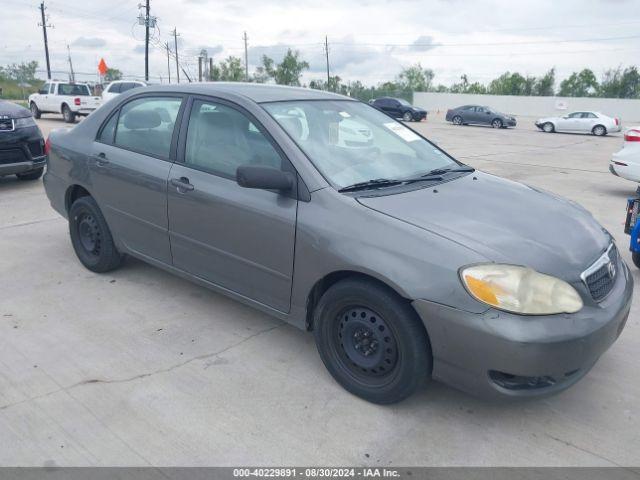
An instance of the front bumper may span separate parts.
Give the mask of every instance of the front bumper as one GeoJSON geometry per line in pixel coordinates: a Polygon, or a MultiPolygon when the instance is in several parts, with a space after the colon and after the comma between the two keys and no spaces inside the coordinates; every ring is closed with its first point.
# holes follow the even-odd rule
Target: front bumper
{"type": "Polygon", "coordinates": [[[414,300],[413,305],[425,325],[431,341],[433,356],[433,378],[474,395],[491,398],[544,396],[564,390],[575,383],[587,373],[600,357],[615,341],[623,329],[630,310],[633,287],[633,279],[627,266],[620,259],[619,264],[620,272],[612,291],[600,304],[587,305],[578,313],[541,316],[524,316],[491,309],[479,315],[423,300],[414,300]]]}
{"type": "Polygon", "coordinates": [[[0,176],[9,175],[19,173],[25,173],[45,166],[46,160],[44,153],[44,140],[38,127],[27,127],[8,132],[2,132],[0,135],[0,176]]]}

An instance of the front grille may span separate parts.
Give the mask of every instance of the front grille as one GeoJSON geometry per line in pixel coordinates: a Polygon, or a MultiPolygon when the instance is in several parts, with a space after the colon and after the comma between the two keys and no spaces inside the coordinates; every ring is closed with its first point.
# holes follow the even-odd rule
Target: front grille
{"type": "Polygon", "coordinates": [[[13,131],[14,129],[14,124],[12,119],[6,118],[0,118],[0,132],[5,131],[13,131]]]}
{"type": "Polygon", "coordinates": [[[614,285],[617,274],[618,251],[613,243],[606,252],[588,269],[583,274],[583,279],[588,288],[593,299],[597,302],[602,301],[610,292],[614,285]]]}
{"type": "Polygon", "coordinates": [[[0,150],[0,164],[10,164],[15,163],[24,162],[28,160],[26,157],[24,152],[20,149],[8,149],[4,150],[0,150]]]}
{"type": "Polygon", "coordinates": [[[39,157],[44,155],[43,146],[42,142],[40,141],[33,141],[35,142],[30,142],[28,143],[28,147],[30,152],[33,157],[39,157]]]}

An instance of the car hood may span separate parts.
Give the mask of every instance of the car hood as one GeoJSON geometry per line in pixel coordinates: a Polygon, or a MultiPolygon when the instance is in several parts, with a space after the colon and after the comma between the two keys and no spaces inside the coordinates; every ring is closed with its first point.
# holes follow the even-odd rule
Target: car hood
{"type": "Polygon", "coordinates": [[[0,101],[0,117],[7,116],[11,118],[22,118],[31,116],[31,112],[27,109],[19,105],[12,102],[4,101],[0,101]]]}
{"type": "Polygon", "coordinates": [[[538,271],[573,281],[579,279],[579,274],[592,264],[611,242],[610,236],[585,209],[572,202],[525,185],[477,171],[471,174],[431,187],[398,194],[381,196],[359,197],[358,201],[365,206],[468,247],[491,261],[528,266],[538,271]]]}

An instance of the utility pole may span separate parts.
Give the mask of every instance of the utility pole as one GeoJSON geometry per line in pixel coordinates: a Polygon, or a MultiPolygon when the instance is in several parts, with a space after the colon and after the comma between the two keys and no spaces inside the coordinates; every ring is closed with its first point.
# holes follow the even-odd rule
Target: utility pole
{"type": "Polygon", "coordinates": [[[172,33],[174,38],[174,47],[175,55],[176,67],[177,83],[180,83],[179,61],[178,52],[177,38],[179,35],[177,32],[176,27],[174,27],[174,29],[172,33]]]}
{"type": "Polygon", "coordinates": [[[47,25],[45,14],[45,6],[44,1],[40,4],[41,16],[41,22],[37,25],[42,26],[43,30],[44,44],[46,60],[47,72],[47,77],[50,81],[51,77],[51,73],[48,45],[47,31],[47,27],[52,27],[51,25],[47,25]]]}
{"type": "Polygon", "coordinates": [[[75,76],[73,68],[69,45],[67,44],[68,55],[68,59],[70,71],[70,81],[71,83],[75,83],[75,76]]]}
{"type": "Polygon", "coordinates": [[[245,30],[243,37],[244,41],[245,61],[245,81],[249,82],[248,63],[248,39],[246,31],[245,30]]]}
{"type": "Polygon", "coordinates": [[[166,42],[165,47],[166,45],[167,59],[168,79],[168,83],[171,83],[170,64],[170,50],[168,42],[166,42]]]}
{"type": "Polygon", "coordinates": [[[214,70],[213,59],[211,56],[209,59],[209,76],[208,81],[212,81],[213,79],[213,72],[214,70]]]}
{"type": "Polygon", "coordinates": [[[199,82],[202,82],[202,64],[203,58],[204,57],[200,56],[198,58],[198,76],[199,82]]]}
{"type": "Polygon", "coordinates": [[[325,45],[326,61],[327,81],[327,90],[331,90],[330,85],[330,79],[329,58],[329,52],[328,39],[326,35],[325,37],[325,45]]]}
{"type": "Polygon", "coordinates": [[[150,4],[150,0],[146,0],[145,13],[145,81],[149,81],[149,64],[148,60],[149,54],[149,22],[150,4]]]}

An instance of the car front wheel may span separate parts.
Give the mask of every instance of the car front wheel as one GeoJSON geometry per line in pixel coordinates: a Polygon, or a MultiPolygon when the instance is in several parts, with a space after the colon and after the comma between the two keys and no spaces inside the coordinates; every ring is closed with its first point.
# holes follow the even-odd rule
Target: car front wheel
{"type": "Polygon", "coordinates": [[[413,116],[411,112],[405,112],[402,117],[403,121],[408,122],[413,121],[413,116]]]}
{"type": "Polygon", "coordinates": [[[354,278],[341,281],[329,288],[322,297],[314,312],[314,336],[319,353],[326,367],[337,382],[350,392],[370,402],[381,404],[390,404],[403,400],[412,394],[430,377],[432,361],[429,339],[422,323],[409,303],[387,287],[374,281],[354,278]]]}
{"type": "Polygon", "coordinates": [[[31,102],[30,106],[30,110],[32,115],[34,118],[35,119],[40,119],[41,117],[41,113],[37,106],[35,102],[31,102]]]}
{"type": "Polygon", "coordinates": [[[457,115],[452,118],[452,123],[455,125],[462,125],[463,121],[461,116],[457,115]]]}
{"type": "Polygon", "coordinates": [[[498,129],[503,127],[503,123],[502,120],[495,118],[491,123],[492,127],[498,129]]]}
{"type": "Polygon", "coordinates": [[[94,199],[87,195],[76,200],[72,205],[69,212],[69,225],[70,235],[73,247],[80,261],[87,269],[99,273],[107,272],[115,269],[121,264],[122,256],[117,250],[105,219],[94,199]]]}
{"type": "Polygon", "coordinates": [[[544,132],[549,133],[553,133],[555,130],[554,126],[551,122],[547,122],[545,123],[544,123],[542,128],[544,132]]]}

